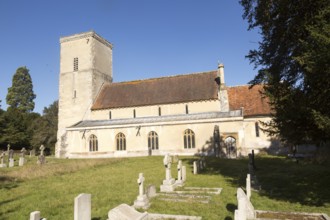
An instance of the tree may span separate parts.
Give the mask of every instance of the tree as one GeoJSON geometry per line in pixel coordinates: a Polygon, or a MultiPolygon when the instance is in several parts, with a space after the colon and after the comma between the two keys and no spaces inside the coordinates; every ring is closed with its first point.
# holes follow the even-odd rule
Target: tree
{"type": "Polygon", "coordinates": [[[251,50],[247,56],[257,69],[258,73],[250,83],[253,85],[258,84],[264,84],[264,94],[269,97],[270,103],[273,109],[273,120],[266,129],[270,134],[276,134],[291,143],[298,144],[308,142],[318,144],[330,140],[330,70],[329,66],[330,54],[330,0],[319,0],[315,1],[307,0],[294,1],[280,0],[240,0],[241,5],[245,8],[243,18],[249,22],[249,29],[259,28],[262,39],[257,50],[251,50]]]}
{"type": "Polygon", "coordinates": [[[39,118],[35,120],[31,128],[34,132],[31,142],[32,146],[37,147],[38,147],[42,144],[46,146],[48,148],[52,150],[54,150],[55,144],[57,140],[57,136],[58,116],[58,101],[54,101],[48,108],[45,107],[43,111],[43,115],[39,118]]]}
{"type": "Polygon", "coordinates": [[[34,108],[35,104],[33,100],[37,97],[36,96],[33,91],[33,86],[31,77],[29,73],[29,70],[25,67],[19,67],[13,77],[12,82],[12,87],[8,88],[8,91],[6,99],[7,103],[11,109],[12,108],[17,109],[23,112],[32,112],[34,108]]]}

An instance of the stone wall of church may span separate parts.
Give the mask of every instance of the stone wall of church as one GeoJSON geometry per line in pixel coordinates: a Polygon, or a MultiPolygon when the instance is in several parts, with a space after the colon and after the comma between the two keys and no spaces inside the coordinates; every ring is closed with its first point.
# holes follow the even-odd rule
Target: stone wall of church
{"type": "Polygon", "coordinates": [[[134,109],[135,111],[135,117],[147,117],[173,115],[179,115],[186,114],[187,109],[189,114],[208,112],[218,112],[220,109],[220,100],[210,100],[208,101],[193,102],[185,103],[169,104],[163,105],[147,106],[126,108],[122,108],[102,110],[92,111],[92,116],[90,117],[94,120],[106,120],[110,119],[110,111],[111,113],[111,119],[134,118],[134,109]]]}

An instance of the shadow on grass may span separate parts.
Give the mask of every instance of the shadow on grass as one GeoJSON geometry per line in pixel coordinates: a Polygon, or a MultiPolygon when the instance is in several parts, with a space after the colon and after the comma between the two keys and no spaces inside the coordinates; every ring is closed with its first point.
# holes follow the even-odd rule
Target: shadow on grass
{"type": "MultiPolygon", "coordinates": [[[[281,157],[256,157],[255,162],[257,167],[256,174],[258,180],[261,185],[262,189],[258,194],[269,197],[270,199],[286,201],[312,206],[322,206],[330,202],[330,170],[328,165],[321,165],[313,164],[302,161],[298,164],[294,161],[281,157]]],[[[200,175],[206,174],[209,175],[221,175],[225,177],[229,183],[236,187],[241,187],[245,188],[245,181],[248,170],[248,159],[226,159],[211,157],[206,157],[206,162],[207,166],[205,170],[200,173],[200,175]]],[[[186,158],[184,162],[191,164],[198,158],[186,158]]]]}
{"type": "Polygon", "coordinates": [[[9,190],[17,187],[19,182],[15,179],[10,177],[2,176],[0,176],[0,187],[1,189],[5,189],[9,190]]]}

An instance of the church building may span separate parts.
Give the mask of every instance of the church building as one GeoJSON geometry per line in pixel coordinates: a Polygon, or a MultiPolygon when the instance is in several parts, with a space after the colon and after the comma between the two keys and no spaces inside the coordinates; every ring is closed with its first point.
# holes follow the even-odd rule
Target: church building
{"type": "Polygon", "coordinates": [[[270,121],[270,107],[266,99],[260,94],[261,86],[255,86],[251,89],[246,85],[229,87],[225,83],[224,65],[220,64],[214,70],[202,72],[157,78],[124,82],[112,82],[112,44],[92,31],[60,38],[59,112],[58,119],[58,133],[55,156],[69,158],[91,158],[124,157],[171,154],[182,155],[214,155],[232,158],[246,155],[253,150],[257,152],[261,149],[269,148],[273,142],[260,128],[260,121],[266,122],[270,121]]]}

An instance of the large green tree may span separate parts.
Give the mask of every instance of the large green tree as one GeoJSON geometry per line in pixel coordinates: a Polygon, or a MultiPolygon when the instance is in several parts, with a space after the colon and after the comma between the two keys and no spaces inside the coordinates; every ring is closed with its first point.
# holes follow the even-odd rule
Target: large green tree
{"type": "Polygon", "coordinates": [[[45,107],[43,111],[43,115],[39,118],[35,120],[30,129],[34,131],[33,137],[32,135],[31,145],[36,148],[40,147],[41,144],[45,145],[48,148],[52,151],[54,151],[55,144],[57,140],[57,136],[58,116],[58,101],[54,101],[49,107],[45,107]]]}
{"type": "Polygon", "coordinates": [[[6,98],[7,104],[8,104],[10,108],[17,109],[23,112],[32,112],[35,106],[34,100],[36,96],[33,91],[33,86],[31,77],[29,73],[29,70],[25,67],[19,67],[16,71],[16,72],[13,76],[12,83],[12,87],[8,88],[8,92],[6,98]]]}
{"type": "Polygon", "coordinates": [[[273,119],[266,130],[271,134],[277,134],[290,143],[297,144],[309,142],[317,144],[330,140],[330,70],[329,66],[330,56],[330,0],[240,0],[241,5],[245,8],[243,17],[249,22],[249,29],[258,28],[262,37],[258,49],[250,51],[247,56],[259,71],[251,83],[254,84],[265,84],[265,95],[269,97],[273,110],[273,119]]]}

